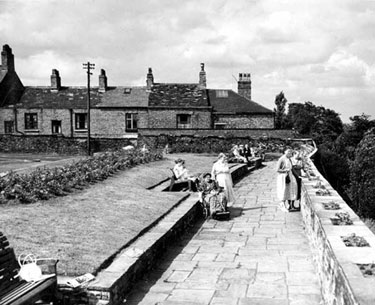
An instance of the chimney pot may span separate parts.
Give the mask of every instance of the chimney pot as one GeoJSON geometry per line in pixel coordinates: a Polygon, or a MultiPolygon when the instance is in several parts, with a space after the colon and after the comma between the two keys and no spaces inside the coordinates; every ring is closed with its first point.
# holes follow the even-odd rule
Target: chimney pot
{"type": "Polygon", "coordinates": [[[0,69],[3,70],[9,71],[13,71],[15,70],[14,61],[14,56],[12,53],[12,49],[8,46],[10,45],[5,44],[3,47],[1,54],[1,64],[0,69]]]}
{"type": "Polygon", "coordinates": [[[146,79],[146,85],[147,91],[150,91],[154,83],[154,79],[152,69],[150,66],[148,69],[148,71],[146,79]]]}
{"type": "Polygon", "coordinates": [[[61,88],[61,79],[59,73],[60,72],[56,69],[54,69],[52,70],[51,81],[51,90],[54,91],[59,91],[61,88]]]}
{"type": "Polygon", "coordinates": [[[106,92],[107,88],[107,78],[106,73],[104,69],[101,69],[101,72],[99,76],[99,89],[98,91],[102,93],[106,92]]]}
{"type": "Polygon", "coordinates": [[[199,64],[201,65],[201,70],[199,74],[199,88],[202,89],[206,89],[207,84],[206,83],[206,73],[204,69],[205,65],[204,63],[199,64]]]}
{"type": "Polygon", "coordinates": [[[251,100],[251,74],[249,73],[239,73],[238,90],[238,94],[245,98],[249,100],[251,100]]]}

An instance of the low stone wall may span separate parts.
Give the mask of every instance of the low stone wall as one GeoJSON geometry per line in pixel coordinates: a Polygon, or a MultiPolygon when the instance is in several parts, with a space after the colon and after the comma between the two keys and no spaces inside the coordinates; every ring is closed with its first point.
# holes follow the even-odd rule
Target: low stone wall
{"type": "MultiPolygon", "coordinates": [[[[0,152],[27,153],[53,153],[65,155],[87,155],[87,138],[73,138],[61,136],[44,135],[0,135],[0,152]]],[[[92,138],[90,143],[92,152],[112,150],[118,150],[125,146],[136,144],[136,141],[128,139],[94,138],[92,138]]]]}
{"type": "MultiPolygon", "coordinates": [[[[196,194],[187,194],[182,196],[181,202],[176,203],[176,208],[173,209],[156,223],[145,230],[147,232],[137,238],[117,256],[109,266],[103,270],[99,271],[94,281],[90,282],[87,288],[82,290],[75,290],[65,285],[60,285],[59,289],[60,293],[59,299],[66,305],[73,304],[122,304],[126,295],[130,290],[136,281],[146,272],[153,267],[157,259],[162,255],[166,248],[185,232],[190,225],[197,221],[202,212],[196,194]]],[[[231,165],[231,173],[234,181],[247,174],[247,166],[243,164],[231,165]]],[[[158,191],[156,186],[153,190],[158,191]]]]}
{"type": "Polygon", "coordinates": [[[302,196],[301,200],[302,214],[307,234],[311,244],[322,287],[322,294],[326,305],[353,305],[351,304],[371,305],[375,304],[375,276],[365,277],[361,271],[359,265],[364,264],[371,264],[375,263],[375,236],[338,194],[320,174],[311,161],[311,170],[315,175],[315,179],[318,175],[321,180],[312,180],[314,177],[309,178],[303,178],[302,196]],[[356,234],[356,236],[364,237],[370,246],[364,247],[350,247],[345,245],[343,238],[351,234],[356,234]],[[338,223],[336,213],[342,213],[346,211],[354,224],[348,225],[334,225],[338,223]],[[322,194],[318,195],[319,188],[318,188],[320,182],[330,194],[322,194]],[[324,205],[333,205],[332,202],[339,204],[339,209],[335,210],[328,210],[324,205]]]}
{"type": "Polygon", "coordinates": [[[254,139],[265,138],[279,138],[283,139],[295,137],[294,131],[290,129],[224,129],[161,129],[143,129],[139,128],[138,132],[140,136],[147,137],[163,135],[170,136],[184,136],[207,137],[211,137],[234,138],[250,138],[254,139]]]}

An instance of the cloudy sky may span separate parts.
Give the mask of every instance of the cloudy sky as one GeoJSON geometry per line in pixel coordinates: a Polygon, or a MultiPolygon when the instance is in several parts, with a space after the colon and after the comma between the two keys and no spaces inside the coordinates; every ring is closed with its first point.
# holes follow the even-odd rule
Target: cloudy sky
{"type": "Polygon", "coordinates": [[[96,64],[92,84],[97,86],[99,69],[106,69],[109,85],[144,85],[148,67],[152,67],[156,82],[197,83],[201,62],[205,63],[208,88],[237,89],[238,73],[252,73],[252,99],[273,110],[276,94],[283,90],[289,103],[310,101],[340,113],[343,121],[348,123],[350,116],[365,113],[375,120],[375,0],[135,0],[0,0],[0,45],[9,44],[15,55],[16,70],[25,86],[48,86],[52,68],[59,70],[63,85],[77,86],[86,84],[86,75],[81,63],[89,61],[96,64]]]}

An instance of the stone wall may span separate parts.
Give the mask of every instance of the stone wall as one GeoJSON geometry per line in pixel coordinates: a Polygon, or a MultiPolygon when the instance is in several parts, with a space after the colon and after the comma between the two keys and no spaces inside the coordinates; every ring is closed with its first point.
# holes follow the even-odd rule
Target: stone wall
{"type": "MultiPolygon", "coordinates": [[[[3,108],[0,112],[0,134],[4,134],[4,121],[15,121],[16,133],[31,135],[52,135],[52,120],[61,121],[61,135],[66,137],[87,138],[87,130],[77,130],[75,127],[75,113],[87,113],[87,109],[43,109],[39,108],[21,109],[16,110],[3,108]],[[25,130],[25,113],[37,113],[38,128],[34,130],[25,130]]],[[[125,117],[126,113],[137,113],[138,119],[138,127],[143,128],[147,127],[147,110],[135,110],[101,109],[93,108],[90,112],[90,133],[92,137],[119,138],[124,138],[128,135],[136,136],[137,132],[130,132],[126,130],[125,123],[125,117]]]]}
{"type": "Polygon", "coordinates": [[[274,128],[274,119],[273,114],[269,115],[248,115],[242,114],[244,115],[217,115],[217,121],[214,123],[224,123],[224,129],[251,129],[249,128],[267,129],[274,128]]]}
{"type": "Polygon", "coordinates": [[[126,131],[125,118],[127,113],[137,114],[137,120],[138,128],[147,128],[148,120],[148,115],[147,110],[133,109],[113,109],[107,108],[105,109],[94,109],[90,112],[91,118],[91,135],[94,137],[117,138],[122,138],[128,135],[132,135],[136,136],[137,132],[126,131]]]}
{"type": "Polygon", "coordinates": [[[234,144],[256,143],[261,142],[265,144],[270,143],[288,144],[288,138],[293,138],[293,134],[291,130],[275,130],[270,130],[195,130],[143,130],[139,131],[139,137],[138,142],[141,147],[144,143],[148,147],[164,148],[168,143],[169,152],[191,152],[195,153],[208,152],[214,152],[216,153],[229,151],[234,144]]]}
{"type": "MultiPolygon", "coordinates": [[[[0,135],[0,152],[12,153],[46,153],[51,154],[55,153],[65,155],[87,155],[87,138],[80,139],[58,136],[45,136],[37,135],[39,136],[25,135],[0,135]]],[[[91,139],[91,148],[92,152],[111,150],[116,150],[128,145],[135,145],[134,141],[130,139],[118,139],[103,138],[99,139],[91,139]]]]}
{"type": "MultiPolygon", "coordinates": [[[[81,295],[78,300],[74,300],[74,291],[68,287],[60,286],[60,290],[65,294],[66,298],[70,298],[74,301],[69,304],[84,304],[88,301],[90,305],[102,304],[112,305],[123,304],[126,295],[137,281],[149,270],[154,266],[158,258],[164,254],[168,246],[174,242],[186,232],[188,228],[200,218],[202,213],[197,196],[185,195],[181,199],[167,214],[163,216],[151,226],[145,229],[145,233],[139,236],[120,253],[106,269],[100,271],[97,275],[94,281],[90,282],[87,288],[87,296],[81,295]]],[[[247,166],[239,164],[231,167],[231,173],[234,180],[238,180],[248,173],[247,166]]]]}
{"type": "Polygon", "coordinates": [[[322,196],[317,194],[319,182],[313,177],[309,179],[303,177],[303,186],[301,203],[303,220],[304,220],[306,231],[310,241],[314,256],[322,288],[322,294],[326,305],[352,305],[357,304],[366,305],[375,304],[375,277],[371,276],[365,277],[360,270],[360,264],[373,264],[375,261],[375,236],[338,194],[320,174],[317,170],[315,166],[311,163],[312,170],[316,177],[320,176],[320,183],[330,193],[322,196]],[[369,246],[365,247],[349,247],[345,245],[343,238],[351,234],[362,237],[368,242],[369,246]],[[354,224],[349,225],[338,225],[334,224],[335,220],[330,220],[337,218],[336,213],[341,213],[347,212],[354,224]],[[324,207],[324,203],[328,203],[333,201],[339,205],[339,210],[330,210],[324,207]]]}
{"type": "Polygon", "coordinates": [[[211,120],[211,112],[208,110],[201,110],[197,109],[193,110],[181,109],[182,110],[176,109],[158,109],[158,110],[150,108],[148,114],[148,128],[154,129],[157,128],[170,128],[175,129],[177,126],[177,114],[186,114],[191,115],[191,127],[196,129],[201,128],[205,129],[206,128],[211,128],[212,125],[211,120]]]}

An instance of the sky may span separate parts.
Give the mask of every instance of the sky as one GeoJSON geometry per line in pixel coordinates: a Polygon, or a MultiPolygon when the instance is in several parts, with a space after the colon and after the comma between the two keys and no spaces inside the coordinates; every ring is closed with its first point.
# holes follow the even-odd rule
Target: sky
{"type": "Polygon", "coordinates": [[[283,91],[289,103],[303,103],[309,101],[316,105],[331,109],[339,113],[344,124],[350,122],[349,117],[365,113],[375,120],[375,0],[163,0],[0,0],[0,45],[9,44],[15,56],[16,71],[25,86],[49,86],[52,69],[60,71],[62,86],[86,86],[87,76],[82,64],[89,61],[96,64],[90,83],[97,86],[100,69],[105,69],[109,86],[145,86],[148,68],[152,67],[155,83],[198,83],[201,62],[205,63],[207,77],[207,87],[211,89],[230,89],[237,91],[238,73],[251,73],[252,85],[252,100],[270,109],[275,107],[275,96],[283,91]]]}

